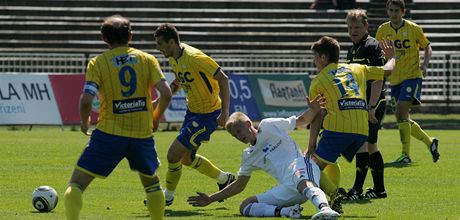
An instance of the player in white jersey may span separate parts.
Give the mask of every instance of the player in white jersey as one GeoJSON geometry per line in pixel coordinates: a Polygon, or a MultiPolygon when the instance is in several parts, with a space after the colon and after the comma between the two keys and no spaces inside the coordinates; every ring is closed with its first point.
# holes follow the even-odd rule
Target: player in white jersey
{"type": "Polygon", "coordinates": [[[197,192],[198,196],[189,196],[188,203],[194,206],[206,206],[211,203],[231,197],[243,191],[250,179],[252,172],[256,170],[263,170],[277,180],[278,185],[263,193],[245,199],[240,206],[241,215],[247,216],[264,217],[285,216],[293,218],[300,218],[302,209],[299,205],[309,200],[316,206],[317,212],[311,219],[337,219],[340,215],[330,208],[325,194],[319,187],[320,170],[316,163],[310,158],[305,158],[300,149],[287,132],[297,128],[305,128],[313,119],[324,105],[324,99],[317,97],[312,101],[308,100],[309,109],[300,116],[292,116],[288,118],[270,118],[262,120],[259,125],[258,129],[254,128],[252,121],[244,113],[236,112],[231,115],[225,126],[229,133],[243,143],[250,144],[248,148],[244,149],[242,161],[238,174],[237,180],[222,190],[209,196],[201,192],[197,192]]]}

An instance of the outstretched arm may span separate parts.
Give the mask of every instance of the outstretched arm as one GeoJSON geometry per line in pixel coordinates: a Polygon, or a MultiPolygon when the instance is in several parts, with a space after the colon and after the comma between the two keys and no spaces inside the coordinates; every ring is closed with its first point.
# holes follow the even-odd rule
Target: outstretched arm
{"type": "Polygon", "coordinates": [[[226,187],[222,190],[218,192],[214,193],[209,196],[206,194],[198,191],[196,196],[190,196],[187,201],[190,205],[195,206],[201,207],[206,206],[212,203],[213,202],[223,200],[231,197],[243,191],[245,188],[248,182],[249,182],[250,176],[238,176],[237,180],[226,187]]]}

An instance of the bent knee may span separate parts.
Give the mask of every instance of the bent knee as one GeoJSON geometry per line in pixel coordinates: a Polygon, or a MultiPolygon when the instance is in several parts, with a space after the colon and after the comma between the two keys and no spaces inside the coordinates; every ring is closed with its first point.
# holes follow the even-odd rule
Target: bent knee
{"type": "Polygon", "coordinates": [[[249,211],[251,207],[252,203],[254,203],[258,202],[257,198],[255,196],[251,196],[253,197],[250,197],[244,200],[240,205],[240,212],[243,216],[247,216],[248,215],[244,213],[249,213],[249,211]]]}

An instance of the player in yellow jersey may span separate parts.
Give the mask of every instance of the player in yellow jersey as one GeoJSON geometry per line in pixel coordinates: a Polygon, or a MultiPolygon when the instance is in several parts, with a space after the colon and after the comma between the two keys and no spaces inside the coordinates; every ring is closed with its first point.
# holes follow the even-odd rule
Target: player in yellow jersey
{"type": "Polygon", "coordinates": [[[424,142],[428,148],[432,156],[434,162],[438,161],[440,155],[438,151],[438,139],[431,137],[424,131],[423,131],[419,124],[410,118],[409,113],[412,107],[420,106],[420,100],[422,83],[422,79],[427,73],[427,67],[431,58],[432,50],[430,43],[420,26],[410,21],[403,18],[405,11],[405,4],[403,0],[388,0],[386,5],[388,14],[390,21],[386,22],[379,26],[376,36],[377,40],[388,39],[392,40],[396,49],[396,66],[394,72],[389,78],[391,86],[391,101],[398,123],[400,138],[402,145],[402,155],[394,162],[403,163],[411,163],[410,154],[411,135],[424,142]],[[424,48],[424,59],[422,63],[420,61],[420,56],[419,52],[420,48],[424,48]]]}
{"type": "MultiPolygon", "coordinates": [[[[358,64],[338,64],[340,48],[339,43],[334,39],[326,36],[321,38],[313,44],[311,48],[314,54],[314,61],[315,65],[320,72],[311,82],[309,96],[311,100],[318,95],[324,96],[326,100],[326,112],[323,117],[316,117],[311,125],[310,132],[310,138],[308,147],[305,153],[308,155],[312,154],[315,161],[322,171],[326,168],[332,169],[321,176],[321,187],[331,198],[331,206],[335,211],[342,212],[340,208],[335,205],[335,199],[340,182],[340,170],[336,163],[337,158],[341,155],[351,162],[358,149],[362,146],[367,139],[368,133],[368,110],[366,102],[366,84],[367,80],[382,80],[384,75],[390,75],[396,61],[392,58],[383,66],[375,67],[358,64]],[[321,133],[321,138],[317,145],[317,138],[321,128],[321,124],[324,129],[321,133]]],[[[394,49],[391,43],[382,42],[381,46],[384,53],[387,57],[393,57],[394,53],[394,49]]],[[[375,96],[378,96],[379,90],[372,90],[375,96]]]]}
{"type": "Polygon", "coordinates": [[[64,195],[66,219],[78,219],[82,205],[82,193],[95,177],[106,178],[123,158],[127,158],[131,169],[138,172],[146,193],[147,201],[151,219],[163,219],[165,202],[159,179],[155,172],[159,165],[152,134],[157,128],[161,116],[170,102],[172,95],[170,88],[163,75],[158,62],[154,56],[128,46],[132,38],[130,20],[117,15],[106,18],[101,27],[102,38],[108,44],[109,50],[90,60],[87,69],[84,90],[80,98],[81,132],[92,137],[79,159],[70,179],[68,187],[64,195]],[[99,115],[96,129],[90,135],[88,132],[90,125],[90,113],[92,105],[92,101],[95,96],[99,96],[100,102],[99,115]],[[152,97],[151,90],[154,86],[160,94],[154,109],[152,103],[152,97]]]}
{"type": "Polygon", "coordinates": [[[209,177],[217,180],[220,190],[235,180],[234,175],[223,171],[217,167],[205,157],[196,153],[202,143],[208,142],[212,133],[219,125],[224,126],[228,118],[229,110],[229,94],[228,77],[214,60],[199,50],[188,45],[180,42],[179,35],[175,27],[170,24],[162,24],[156,29],[155,34],[156,48],[168,58],[176,77],[170,84],[173,93],[182,88],[187,94],[186,98],[188,107],[179,135],[173,142],[170,147],[167,154],[168,164],[168,171],[166,175],[166,188],[165,193],[166,201],[166,205],[171,205],[174,198],[174,192],[180,179],[182,170],[182,164],[192,168],[209,177]]]}

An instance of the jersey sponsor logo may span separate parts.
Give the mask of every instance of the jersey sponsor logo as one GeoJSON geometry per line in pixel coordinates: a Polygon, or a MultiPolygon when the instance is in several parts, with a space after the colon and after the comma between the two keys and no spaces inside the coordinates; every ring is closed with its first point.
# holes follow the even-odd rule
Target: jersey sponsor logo
{"type": "Polygon", "coordinates": [[[365,100],[361,99],[354,98],[351,98],[347,99],[342,99],[338,100],[338,105],[340,110],[366,110],[366,104],[365,100]]]}
{"type": "Polygon", "coordinates": [[[399,49],[404,48],[408,49],[409,47],[410,49],[410,41],[409,39],[405,39],[403,40],[395,40],[394,43],[395,47],[399,49]]]}
{"type": "Polygon", "coordinates": [[[116,57],[113,57],[112,60],[111,60],[114,66],[119,67],[125,64],[133,64],[137,63],[137,60],[135,56],[134,55],[124,54],[116,57]]]}
{"type": "Polygon", "coordinates": [[[147,102],[145,97],[141,97],[143,98],[137,98],[121,100],[114,100],[113,103],[113,113],[116,114],[121,114],[134,112],[145,111],[147,110],[147,102]]]}
{"type": "Polygon", "coordinates": [[[181,73],[183,72],[178,72],[176,75],[178,80],[179,80],[180,83],[191,82],[195,81],[194,80],[194,79],[195,78],[191,77],[191,73],[189,72],[181,73]]]}

